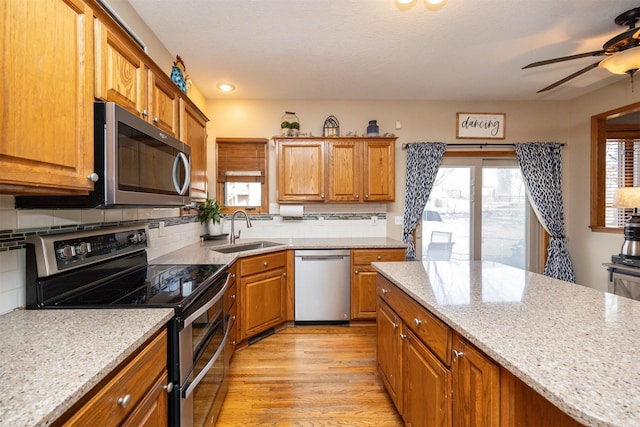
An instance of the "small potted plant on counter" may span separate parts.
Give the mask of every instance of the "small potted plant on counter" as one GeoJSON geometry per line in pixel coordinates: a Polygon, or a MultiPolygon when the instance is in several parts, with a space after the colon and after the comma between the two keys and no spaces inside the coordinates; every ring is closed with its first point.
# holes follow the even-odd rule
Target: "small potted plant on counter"
{"type": "Polygon", "coordinates": [[[207,197],[204,204],[198,204],[198,212],[197,216],[201,224],[206,225],[209,235],[214,236],[222,234],[222,221],[223,217],[221,213],[221,205],[215,200],[210,199],[207,197]]]}

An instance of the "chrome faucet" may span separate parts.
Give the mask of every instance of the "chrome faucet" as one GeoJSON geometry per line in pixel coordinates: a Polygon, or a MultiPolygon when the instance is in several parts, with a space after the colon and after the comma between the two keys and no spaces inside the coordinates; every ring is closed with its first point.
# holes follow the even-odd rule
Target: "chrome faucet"
{"type": "Polygon", "coordinates": [[[236,215],[240,213],[245,215],[247,228],[251,228],[252,226],[251,222],[247,213],[243,210],[236,210],[232,215],[231,219],[230,240],[230,244],[235,244],[235,240],[239,238],[240,238],[240,236],[241,230],[238,230],[238,234],[236,236],[235,233],[235,219],[236,215]]]}

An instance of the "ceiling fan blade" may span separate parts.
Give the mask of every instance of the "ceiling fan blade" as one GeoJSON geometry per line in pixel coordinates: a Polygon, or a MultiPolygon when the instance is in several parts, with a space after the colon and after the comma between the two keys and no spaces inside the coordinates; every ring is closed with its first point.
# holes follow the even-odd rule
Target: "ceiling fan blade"
{"type": "Polygon", "coordinates": [[[537,93],[545,92],[554,88],[570,80],[583,74],[592,69],[597,67],[600,61],[597,62],[586,67],[548,86],[536,92],[537,93]]]}
{"type": "Polygon", "coordinates": [[[607,51],[603,50],[597,50],[599,51],[594,51],[573,55],[555,58],[541,61],[532,63],[525,66],[522,68],[525,69],[555,63],[586,57],[603,55],[607,51]]]}

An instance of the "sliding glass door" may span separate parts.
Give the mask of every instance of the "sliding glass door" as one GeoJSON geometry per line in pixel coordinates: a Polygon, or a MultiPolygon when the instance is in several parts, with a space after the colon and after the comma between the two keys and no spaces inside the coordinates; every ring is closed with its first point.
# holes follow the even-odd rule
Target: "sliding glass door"
{"type": "Polygon", "coordinates": [[[537,265],[537,223],[528,202],[520,170],[515,160],[498,160],[475,158],[444,159],[440,168],[429,200],[423,213],[422,232],[422,260],[483,260],[494,261],[530,270],[537,265]]]}

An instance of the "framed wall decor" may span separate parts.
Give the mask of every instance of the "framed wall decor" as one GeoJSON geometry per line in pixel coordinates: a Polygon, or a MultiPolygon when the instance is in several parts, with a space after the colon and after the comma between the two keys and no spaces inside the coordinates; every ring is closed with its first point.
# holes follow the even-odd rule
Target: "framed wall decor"
{"type": "Polygon", "coordinates": [[[459,112],[457,115],[456,139],[505,139],[506,114],[502,113],[463,113],[459,112]]]}

